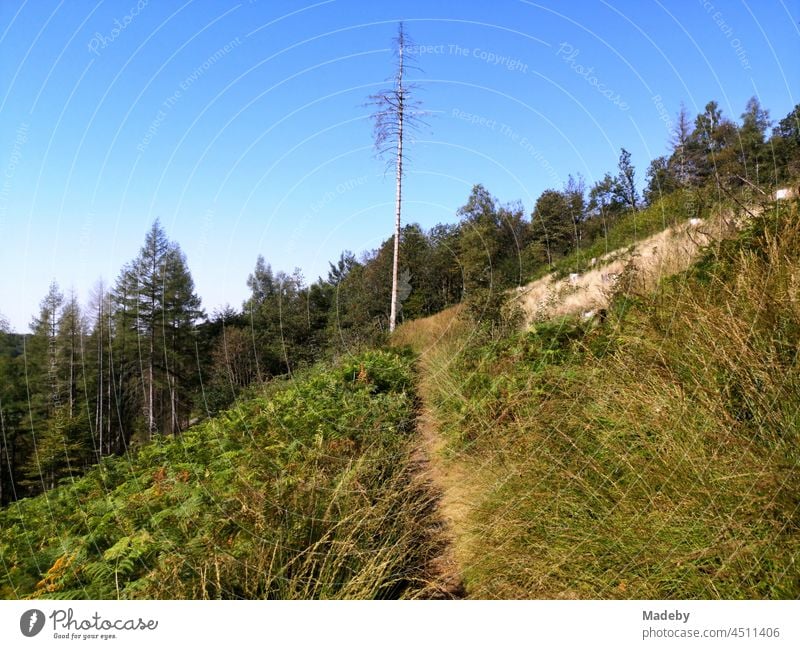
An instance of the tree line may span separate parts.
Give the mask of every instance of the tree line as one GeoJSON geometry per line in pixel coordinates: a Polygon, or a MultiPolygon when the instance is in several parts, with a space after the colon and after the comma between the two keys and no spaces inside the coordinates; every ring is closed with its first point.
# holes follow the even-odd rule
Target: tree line
{"type": "MultiPolygon", "coordinates": [[[[107,456],[122,454],[160,435],[178,435],[195,421],[227,407],[245,390],[277,376],[284,376],[325,356],[377,343],[389,328],[393,273],[394,237],[359,257],[345,250],[326,275],[307,285],[300,272],[274,271],[262,256],[246,281],[251,293],[239,309],[229,307],[209,315],[203,311],[183,252],[156,221],[147,233],[138,256],[123,267],[113,286],[98,282],[87,305],[81,305],[73,293],[64,294],[54,280],[25,334],[13,334],[0,316],[0,500],[2,504],[47,490],[107,456]]],[[[642,184],[628,150],[621,149],[617,166],[589,187],[579,174],[569,176],[563,187],[545,189],[528,215],[520,202],[501,203],[482,185],[474,186],[455,223],[437,225],[426,231],[417,224],[403,226],[400,237],[397,320],[428,316],[456,303],[466,303],[465,312],[480,325],[500,320],[505,291],[552,267],[559,260],[604,237],[620,218],[679,192],[687,198],[678,202],[686,219],[720,196],[742,201],[800,178],[800,105],[775,125],[755,98],[748,101],[739,123],[725,117],[713,100],[693,121],[683,107],[677,116],[669,153],[650,162],[642,184]]]]}

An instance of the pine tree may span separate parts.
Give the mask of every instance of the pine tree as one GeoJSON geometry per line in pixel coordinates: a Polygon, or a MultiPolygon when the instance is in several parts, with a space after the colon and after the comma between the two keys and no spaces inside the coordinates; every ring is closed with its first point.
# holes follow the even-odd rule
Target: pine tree
{"type": "Polygon", "coordinates": [[[56,281],[52,281],[46,295],[41,302],[39,315],[31,322],[32,335],[25,351],[32,396],[32,402],[36,402],[38,414],[44,419],[52,415],[61,402],[57,345],[58,322],[60,310],[64,299],[56,281]]]}
{"type": "Polygon", "coordinates": [[[60,389],[69,419],[76,416],[76,408],[80,407],[79,399],[83,394],[85,385],[83,373],[84,365],[84,346],[85,326],[76,295],[71,291],[69,298],[61,310],[58,322],[58,332],[56,340],[57,351],[59,358],[58,364],[62,369],[62,384],[60,389]]]}
{"type": "Polygon", "coordinates": [[[674,168],[677,180],[681,187],[686,187],[694,182],[696,175],[696,171],[693,167],[689,155],[689,151],[693,130],[689,116],[684,104],[681,103],[670,141],[673,152],[670,157],[669,167],[674,168]]]}
{"type": "Polygon", "coordinates": [[[169,431],[173,434],[179,433],[191,407],[191,400],[187,398],[195,384],[195,380],[197,364],[195,360],[195,325],[202,316],[201,303],[195,292],[193,280],[187,266],[185,256],[176,245],[171,245],[165,259],[162,298],[162,308],[163,320],[160,324],[164,342],[164,364],[169,394],[169,431]]]}
{"type": "Polygon", "coordinates": [[[21,358],[18,354],[17,336],[13,335],[6,319],[0,313],[0,507],[18,498],[18,466],[29,441],[30,436],[24,424],[24,416],[28,409],[24,378],[21,371],[22,367],[21,358]]]}
{"type": "Polygon", "coordinates": [[[60,478],[75,474],[85,467],[88,459],[88,420],[83,409],[77,412],[77,405],[82,399],[81,381],[83,324],[77,299],[73,293],[66,304],[57,284],[52,281],[47,294],[41,303],[39,316],[32,321],[33,334],[26,348],[26,363],[31,395],[30,426],[32,450],[22,468],[28,486],[40,485],[44,490],[53,488],[60,478]]]}
{"type": "Polygon", "coordinates": [[[92,415],[90,419],[96,452],[98,458],[111,452],[113,403],[112,396],[112,326],[113,308],[111,297],[103,281],[99,279],[92,293],[89,309],[89,313],[92,320],[91,332],[88,338],[86,353],[89,378],[89,385],[95,387],[91,396],[86,398],[92,406],[92,415]]]}
{"type": "Polygon", "coordinates": [[[109,404],[111,408],[110,421],[114,421],[115,437],[107,437],[107,444],[112,451],[121,452],[127,448],[135,432],[140,429],[141,414],[147,401],[147,393],[142,362],[141,343],[138,315],[138,280],[135,261],[123,267],[111,295],[112,309],[109,319],[111,337],[108,356],[109,378],[112,394],[109,404]]]}
{"type": "Polygon", "coordinates": [[[136,309],[139,332],[146,342],[146,370],[147,402],[146,406],[147,428],[150,437],[157,431],[156,414],[156,384],[155,367],[159,352],[156,345],[162,342],[158,337],[159,325],[163,323],[164,313],[163,297],[166,268],[166,258],[170,248],[166,235],[156,219],[147,235],[136,264],[138,291],[136,301],[136,309]]]}
{"type": "Polygon", "coordinates": [[[70,417],[67,404],[59,404],[51,417],[38,428],[34,450],[23,470],[31,483],[40,483],[45,491],[54,488],[60,479],[79,473],[86,465],[87,458],[86,435],[86,417],[70,417]]]}

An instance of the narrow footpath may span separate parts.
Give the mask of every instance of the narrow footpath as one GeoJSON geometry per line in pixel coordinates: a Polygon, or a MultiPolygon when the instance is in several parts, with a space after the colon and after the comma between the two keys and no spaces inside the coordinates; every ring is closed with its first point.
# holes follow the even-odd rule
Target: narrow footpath
{"type": "Polygon", "coordinates": [[[417,425],[418,445],[414,458],[418,468],[418,476],[434,494],[441,525],[437,531],[442,540],[441,553],[430,562],[430,595],[431,599],[460,599],[468,597],[463,574],[470,537],[468,519],[476,496],[470,492],[471,481],[464,466],[458,459],[448,458],[446,454],[446,440],[440,432],[433,405],[434,385],[442,379],[448,362],[452,357],[447,349],[448,333],[456,324],[456,310],[452,309],[431,317],[414,321],[397,329],[394,343],[410,345],[420,355],[417,366],[417,393],[420,403],[417,425]]]}

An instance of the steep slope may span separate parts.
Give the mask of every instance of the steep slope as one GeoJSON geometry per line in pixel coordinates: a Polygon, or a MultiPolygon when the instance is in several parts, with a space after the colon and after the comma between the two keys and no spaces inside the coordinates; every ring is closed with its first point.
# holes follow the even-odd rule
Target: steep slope
{"type": "Polygon", "coordinates": [[[25,499],[0,512],[0,598],[371,598],[428,596],[430,559],[440,554],[431,497],[416,478],[411,452],[415,412],[409,357],[377,351],[313,370],[288,382],[276,382],[240,401],[236,407],[174,439],[160,439],[128,457],[107,459],[85,476],[35,498],[25,499]]]}
{"type": "Polygon", "coordinates": [[[635,277],[640,290],[653,290],[662,279],[685,270],[698,258],[702,249],[710,243],[729,237],[744,223],[743,219],[735,219],[725,211],[705,219],[693,218],[675,225],[632,244],[593,259],[585,273],[572,273],[564,278],[552,273],[517,289],[516,301],[522,309],[526,324],[566,315],[575,315],[606,308],[622,277],[635,277]]]}
{"type": "Polygon", "coordinates": [[[468,597],[484,598],[795,598],[800,596],[800,363],[800,228],[797,204],[774,204],[746,225],[740,235],[702,250],[694,266],[646,292],[647,281],[633,281],[610,302],[604,323],[564,316],[494,340],[463,324],[442,326],[443,319],[411,322],[401,334],[424,352],[420,365],[425,402],[441,440],[435,453],[446,474],[459,478],[441,486],[455,490],[442,501],[458,503],[459,513],[451,515],[454,547],[468,597]]]}

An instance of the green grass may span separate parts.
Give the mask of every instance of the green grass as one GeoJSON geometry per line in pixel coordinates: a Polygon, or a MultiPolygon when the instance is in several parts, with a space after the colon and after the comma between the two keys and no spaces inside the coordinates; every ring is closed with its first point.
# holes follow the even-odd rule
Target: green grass
{"type": "Polygon", "coordinates": [[[772,205],[736,239],[715,245],[690,271],[662,283],[654,295],[619,294],[604,324],[565,318],[493,341],[462,328],[459,338],[429,352],[437,374],[427,397],[448,444],[448,457],[479,485],[469,518],[469,551],[463,568],[468,595],[480,598],[793,598],[800,596],[800,340],[800,223],[797,205],[772,205]]]}
{"type": "Polygon", "coordinates": [[[175,439],[162,439],[144,447],[135,456],[107,459],[83,477],[36,498],[20,501],[0,512],[0,598],[414,598],[425,593],[427,561],[437,552],[430,496],[414,478],[409,455],[414,415],[410,357],[375,350],[335,365],[318,367],[293,381],[273,384],[254,397],[175,439]]]}

